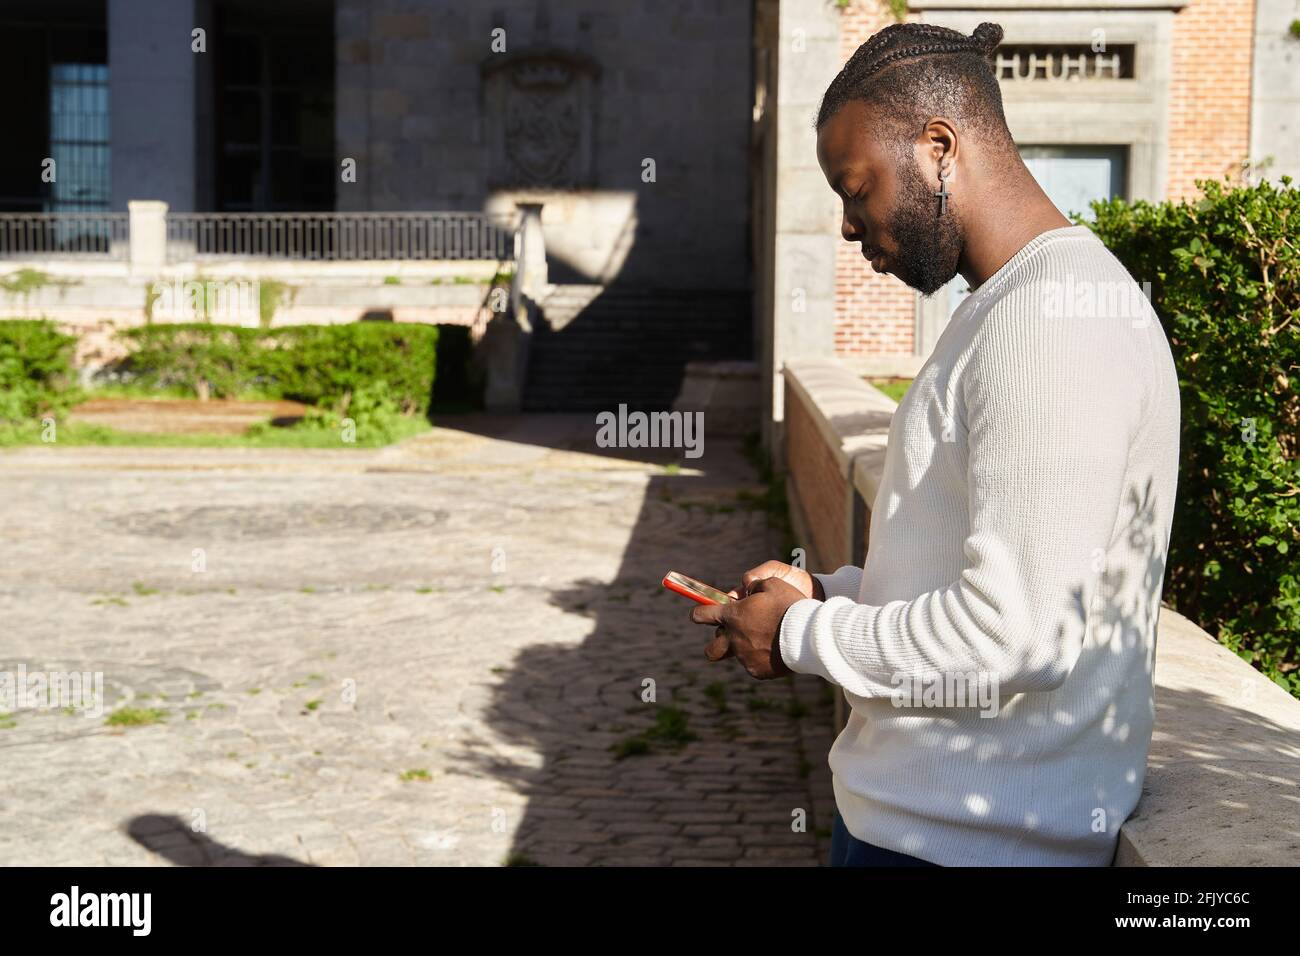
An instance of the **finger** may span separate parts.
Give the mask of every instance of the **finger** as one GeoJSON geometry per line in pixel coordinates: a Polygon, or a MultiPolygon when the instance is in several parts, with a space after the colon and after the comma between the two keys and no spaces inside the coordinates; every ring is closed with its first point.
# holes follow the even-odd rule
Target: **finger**
{"type": "Polygon", "coordinates": [[[733,654],[730,640],[724,628],[719,628],[714,639],[706,648],[706,657],[713,662],[719,661],[733,654]]]}
{"type": "Polygon", "coordinates": [[[742,596],[739,589],[733,589],[727,592],[728,596],[735,600],[739,600],[742,596]]]}
{"type": "Polygon", "coordinates": [[[750,591],[751,595],[759,593],[770,592],[774,592],[778,594],[788,589],[797,592],[802,598],[802,593],[787,581],[779,577],[769,577],[757,581],[751,586],[750,591]]]}
{"type": "Polygon", "coordinates": [[[782,562],[770,560],[746,572],[742,577],[742,583],[748,592],[752,592],[754,583],[780,574],[786,566],[782,562]]]}
{"type": "Polygon", "coordinates": [[[698,605],[691,610],[690,619],[696,624],[719,625],[724,623],[725,606],[721,605],[698,605]]]}

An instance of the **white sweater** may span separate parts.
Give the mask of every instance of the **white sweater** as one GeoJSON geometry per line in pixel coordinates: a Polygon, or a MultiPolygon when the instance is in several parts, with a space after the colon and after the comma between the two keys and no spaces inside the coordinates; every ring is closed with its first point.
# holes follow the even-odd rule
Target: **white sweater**
{"type": "Polygon", "coordinates": [[[1140,798],[1154,715],[1152,676],[1157,618],[1176,486],[1180,399],[1172,357],[1160,323],[1130,275],[1086,226],[1048,230],[1031,241],[960,305],[892,418],[882,481],[871,514],[865,569],[847,566],[820,578],[827,600],[800,600],[781,623],[780,650],[792,670],[819,675],[843,688],[852,714],[829,754],[837,806],[850,833],[867,842],[945,865],[1109,865],[1120,827],[1140,798]],[[933,706],[896,706],[891,698],[911,680],[921,688],[970,674],[997,688],[997,712],[944,697],[933,706]]]}

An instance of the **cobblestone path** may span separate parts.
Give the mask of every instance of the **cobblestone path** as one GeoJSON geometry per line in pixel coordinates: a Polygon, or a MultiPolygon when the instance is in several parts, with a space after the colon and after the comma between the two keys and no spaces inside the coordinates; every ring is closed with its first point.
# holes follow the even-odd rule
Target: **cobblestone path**
{"type": "Polygon", "coordinates": [[[384,450],[335,452],[216,449],[32,448],[0,452],[0,674],[101,673],[102,693],[85,713],[22,702],[0,718],[0,864],[31,864],[810,865],[825,860],[832,804],[825,762],[832,722],[829,689],[812,677],[757,684],[732,660],[711,666],[702,655],[709,632],[688,623],[689,603],[662,590],[658,580],[669,567],[730,587],[742,569],[777,554],[765,516],[737,498],[761,490],[737,443],[713,439],[697,461],[598,451],[589,416],[475,417],[384,450]]]}

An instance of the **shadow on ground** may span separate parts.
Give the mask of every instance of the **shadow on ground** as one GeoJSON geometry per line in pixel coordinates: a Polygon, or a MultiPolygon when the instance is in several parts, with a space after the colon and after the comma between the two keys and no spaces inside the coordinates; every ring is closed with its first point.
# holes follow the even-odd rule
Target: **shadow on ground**
{"type": "Polygon", "coordinates": [[[139,845],[176,866],[245,866],[298,867],[311,865],[288,857],[273,854],[253,855],[215,841],[202,832],[197,832],[180,818],[173,815],[146,814],[138,816],[128,821],[124,829],[127,835],[139,845]]]}
{"type": "MultiPolygon", "coordinates": [[[[763,489],[737,438],[712,438],[701,459],[683,460],[680,451],[648,449],[608,450],[616,457],[677,462],[682,471],[650,477],[614,581],[580,581],[550,594],[551,604],[590,620],[590,634],[579,646],[536,643],[520,653],[495,686],[485,719],[507,742],[540,753],[540,763],[524,766],[474,752],[460,754],[468,773],[491,773],[528,797],[507,862],[514,865],[818,865],[827,855],[832,801],[825,759],[831,741],[832,703],[829,685],[809,676],[757,683],[733,660],[710,665],[703,653],[712,631],[689,622],[690,602],[661,588],[661,578],[671,568],[725,587],[733,587],[744,570],[776,555],[779,544],[765,511],[753,503],[763,489]]],[[[490,434],[505,425],[480,418],[464,425],[490,434]]],[[[606,454],[594,447],[574,449],[606,454]]]]}

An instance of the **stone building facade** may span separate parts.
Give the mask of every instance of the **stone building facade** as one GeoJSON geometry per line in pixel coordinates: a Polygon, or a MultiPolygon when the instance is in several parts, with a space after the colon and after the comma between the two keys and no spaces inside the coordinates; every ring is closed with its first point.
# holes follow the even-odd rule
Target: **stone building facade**
{"type": "Polygon", "coordinates": [[[789,358],[838,355],[863,375],[912,374],[963,295],[960,279],[924,301],[892,277],[874,275],[838,233],[838,207],[817,166],[812,121],[825,86],[860,43],[899,16],[970,31],[984,19],[1001,23],[1006,35],[997,59],[1010,126],[1030,168],[1066,213],[1106,194],[1156,200],[1194,195],[1196,178],[1300,174],[1294,139],[1300,120],[1300,39],[1289,34],[1297,0],[910,0],[559,0],[7,0],[0,8],[0,71],[23,95],[10,122],[11,146],[0,158],[0,206],[6,210],[125,209],[130,200],[163,200],[173,212],[375,212],[423,210],[507,213],[538,205],[550,288],[529,361],[536,409],[670,404],[688,361],[757,360],[769,439],[781,422],[780,369],[789,358]],[[40,162],[52,152],[73,159],[57,192],[39,183],[40,162]],[[53,129],[75,132],[57,144],[53,129]]]}
{"type": "Polygon", "coordinates": [[[338,209],[511,209],[520,201],[540,202],[553,280],[564,282],[620,282],[660,288],[749,289],[747,160],[751,87],[751,4],[713,0],[612,4],[601,0],[464,2],[395,0],[337,0],[335,17],[338,154],[358,159],[358,181],[338,189],[338,209]]]}

